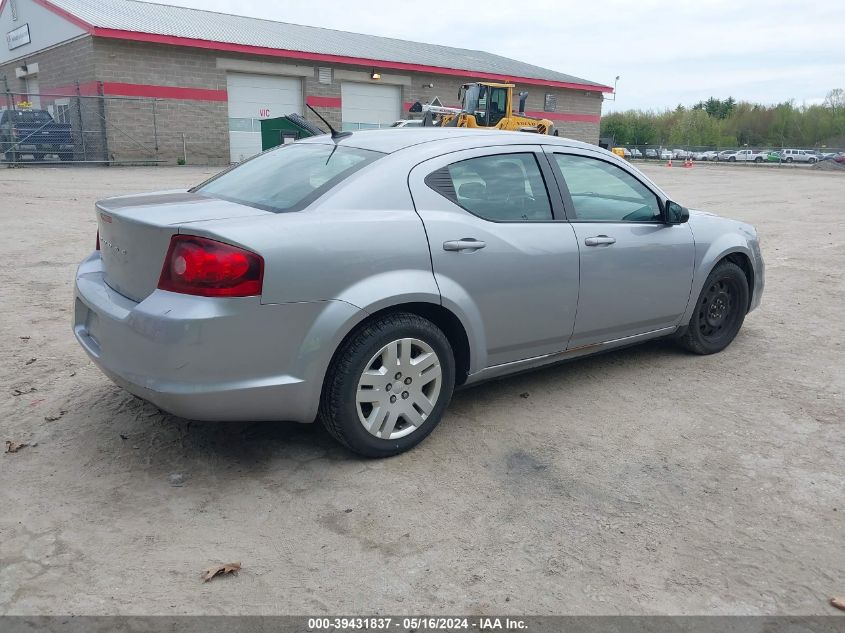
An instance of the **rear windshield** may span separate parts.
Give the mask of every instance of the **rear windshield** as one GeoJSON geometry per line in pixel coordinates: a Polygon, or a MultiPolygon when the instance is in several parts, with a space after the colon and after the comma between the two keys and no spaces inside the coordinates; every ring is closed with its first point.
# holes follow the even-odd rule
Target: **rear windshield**
{"type": "Polygon", "coordinates": [[[2,119],[4,123],[10,119],[14,122],[27,123],[47,123],[52,122],[52,118],[46,111],[16,110],[8,110],[3,113],[2,119]]]}
{"type": "Polygon", "coordinates": [[[194,192],[274,212],[296,211],[301,209],[359,169],[385,155],[379,152],[332,144],[294,143],[261,154],[196,187],[194,192]]]}

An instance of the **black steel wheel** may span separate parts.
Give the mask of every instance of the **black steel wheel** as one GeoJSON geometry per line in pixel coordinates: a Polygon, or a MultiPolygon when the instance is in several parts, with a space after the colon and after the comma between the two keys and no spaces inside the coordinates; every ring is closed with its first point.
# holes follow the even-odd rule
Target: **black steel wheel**
{"type": "Polygon", "coordinates": [[[686,331],[679,341],[688,349],[699,354],[712,354],[723,350],[733,341],[741,327],[748,309],[750,295],[748,284],[744,271],[737,265],[731,262],[723,261],[709,275],[702,289],[686,331]]]}

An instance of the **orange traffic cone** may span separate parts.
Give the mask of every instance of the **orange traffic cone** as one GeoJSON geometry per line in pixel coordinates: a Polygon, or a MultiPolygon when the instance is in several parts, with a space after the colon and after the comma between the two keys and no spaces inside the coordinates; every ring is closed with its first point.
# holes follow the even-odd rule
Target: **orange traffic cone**
{"type": "Polygon", "coordinates": [[[670,158],[666,164],[666,166],[671,168],[672,166],[672,159],[670,158]]]}
{"type": "Polygon", "coordinates": [[[690,168],[693,166],[691,158],[686,158],[683,167],[686,168],[690,168]]]}

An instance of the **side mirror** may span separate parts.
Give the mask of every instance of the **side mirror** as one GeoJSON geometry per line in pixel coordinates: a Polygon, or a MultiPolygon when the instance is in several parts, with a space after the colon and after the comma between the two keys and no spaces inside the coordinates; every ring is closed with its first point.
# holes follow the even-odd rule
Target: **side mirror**
{"type": "Polygon", "coordinates": [[[689,210],[686,208],[672,201],[667,201],[665,206],[666,212],[666,224],[672,225],[686,223],[689,219],[689,210]]]}

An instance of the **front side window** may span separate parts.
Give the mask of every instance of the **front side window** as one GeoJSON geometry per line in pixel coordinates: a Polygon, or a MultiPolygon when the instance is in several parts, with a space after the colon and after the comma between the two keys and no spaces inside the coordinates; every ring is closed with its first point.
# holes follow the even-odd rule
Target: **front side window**
{"type": "Polygon", "coordinates": [[[198,193],[274,212],[291,211],[301,209],[359,169],[385,155],[379,152],[332,144],[294,143],[260,154],[191,190],[198,193]]]}
{"type": "Polygon", "coordinates": [[[658,197],[644,185],[626,171],[608,162],[583,156],[555,154],[555,160],[561,171],[571,196],[574,207],[575,219],[581,221],[606,222],[650,222],[661,221],[662,217],[658,197]]]}
{"type": "Polygon", "coordinates": [[[533,153],[513,153],[478,157],[454,163],[429,175],[426,181],[431,187],[469,212],[483,219],[498,222],[552,221],[552,213],[547,191],[538,163],[533,153]]]}

